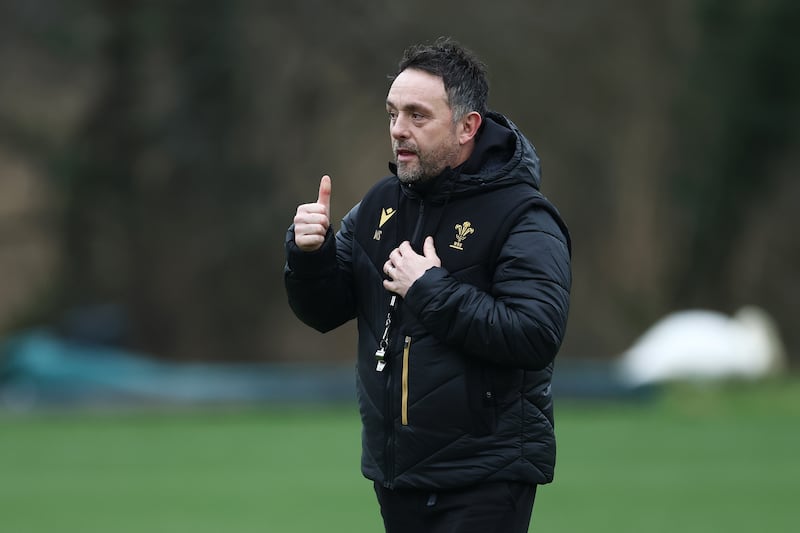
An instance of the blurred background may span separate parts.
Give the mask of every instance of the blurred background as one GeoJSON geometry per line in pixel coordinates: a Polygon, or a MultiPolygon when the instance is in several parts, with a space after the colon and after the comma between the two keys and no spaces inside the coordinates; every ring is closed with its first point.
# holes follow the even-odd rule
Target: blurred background
{"type": "Polygon", "coordinates": [[[2,2],[0,23],[0,329],[5,334],[45,324],[65,335],[112,343],[168,360],[352,360],[352,331],[318,337],[289,313],[282,287],[283,239],[298,203],[314,200],[321,174],[333,175],[333,215],[338,221],[372,183],[384,175],[391,154],[383,102],[398,59],[407,44],[449,34],[477,52],[490,67],[490,107],[509,115],[535,143],[543,161],[543,192],[560,206],[575,241],[573,305],[562,357],[605,358],[620,353],[643,329],[668,312],[693,306],[731,312],[748,303],[765,307],[780,325],[791,356],[797,358],[800,328],[793,327],[800,299],[800,215],[795,205],[800,196],[800,45],[797,38],[798,8],[791,0],[719,1],[504,2],[488,10],[483,2],[458,2],[458,6],[354,1],[144,3],[118,0],[2,2]]]}
{"type": "MultiPolygon", "coordinates": [[[[282,283],[284,235],[298,204],[314,200],[321,174],[333,176],[333,217],[338,221],[386,171],[391,153],[383,104],[391,75],[406,45],[448,34],[476,52],[489,66],[491,108],[508,115],[536,145],[543,163],[543,192],[559,207],[572,232],[574,285],[568,333],[558,359],[565,373],[579,379],[561,382],[564,395],[616,391],[608,370],[654,324],[674,312],[701,309],[728,318],[746,305],[764,310],[787,372],[800,365],[800,240],[796,236],[800,221],[800,4],[793,0],[659,0],[451,2],[337,0],[252,1],[2,0],[0,6],[0,392],[5,406],[59,405],[91,390],[100,398],[169,396],[172,400],[354,398],[351,386],[355,339],[352,324],[323,337],[301,324],[288,309],[282,283]]],[[[800,402],[796,385],[777,395],[780,406],[800,402]]]]}
{"type": "Polygon", "coordinates": [[[787,0],[641,2],[507,2],[488,10],[482,2],[460,2],[459,7],[353,1],[139,3],[128,1],[35,2],[3,2],[0,17],[0,222],[0,326],[5,334],[45,323],[67,335],[88,335],[171,360],[350,360],[353,353],[351,331],[324,338],[307,330],[288,312],[282,288],[283,238],[298,203],[313,200],[321,173],[334,176],[334,217],[340,219],[372,182],[385,174],[390,153],[383,101],[399,56],[407,44],[448,33],[476,51],[490,67],[490,106],[511,116],[535,143],[543,159],[544,192],[561,208],[575,240],[573,307],[563,356],[608,357],[620,352],[649,324],[671,310],[698,306],[732,312],[743,304],[758,304],[772,312],[792,348],[800,342],[794,323],[800,298],[798,221],[800,70],[796,4],[787,0]]]}

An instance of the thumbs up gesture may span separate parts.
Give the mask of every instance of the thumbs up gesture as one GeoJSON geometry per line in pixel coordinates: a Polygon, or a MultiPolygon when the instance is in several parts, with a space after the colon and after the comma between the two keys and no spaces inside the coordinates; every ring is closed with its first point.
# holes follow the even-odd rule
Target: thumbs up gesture
{"type": "Polygon", "coordinates": [[[295,244],[303,251],[310,252],[320,249],[323,243],[330,224],[330,211],[331,179],[327,174],[321,178],[319,189],[318,198],[315,203],[309,203],[298,206],[294,221],[295,244]]]}

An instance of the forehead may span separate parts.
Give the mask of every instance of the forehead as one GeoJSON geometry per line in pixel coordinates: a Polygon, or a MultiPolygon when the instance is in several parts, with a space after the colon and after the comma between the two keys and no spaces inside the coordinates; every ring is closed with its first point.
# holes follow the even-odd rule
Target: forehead
{"type": "Polygon", "coordinates": [[[442,78],[422,70],[414,69],[406,69],[395,78],[389,90],[387,97],[387,104],[400,108],[409,106],[420,105],[434,109],[444,107],[449,107],[442,78]]]}

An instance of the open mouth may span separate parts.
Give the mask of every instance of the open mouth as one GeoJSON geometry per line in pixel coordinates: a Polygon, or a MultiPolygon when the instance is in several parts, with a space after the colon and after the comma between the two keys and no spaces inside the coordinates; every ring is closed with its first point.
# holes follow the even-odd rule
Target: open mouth
{"type": "Polygon", "coordinates": [[[416,152],[411,150],[405,149],[399,149],[395,150],[396,156],[398,162],[410,160],[417,157],[416,152]]]}

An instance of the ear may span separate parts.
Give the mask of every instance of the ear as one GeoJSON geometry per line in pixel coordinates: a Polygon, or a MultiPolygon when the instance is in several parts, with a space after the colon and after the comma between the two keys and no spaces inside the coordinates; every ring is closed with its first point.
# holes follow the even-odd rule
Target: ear
{"type": "Polygon", "coordinates": [[[473,140],[479,129],[482,123],[482,118],[480,114],[474,111],[469,113],[460,121],[461,125],[459,133],[459,141],[461,145],[466,144],[473,140]]]}

